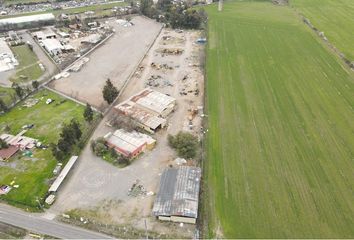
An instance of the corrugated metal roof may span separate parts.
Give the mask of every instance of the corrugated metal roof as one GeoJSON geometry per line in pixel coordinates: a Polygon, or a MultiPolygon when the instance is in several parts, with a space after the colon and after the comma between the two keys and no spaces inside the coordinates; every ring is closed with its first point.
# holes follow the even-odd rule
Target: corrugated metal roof
{"type": "Polygon", "coordinates": [[[160,188],[154,203],[153,210],[153,215],[158,216],[177,216],[186,217],[197,218],[198,212],[199,191],[200,187],[201,169],[197,167],[182,166],[178,168],[172,168],[166,169],[163,173],[161,177],[160,188]]]}

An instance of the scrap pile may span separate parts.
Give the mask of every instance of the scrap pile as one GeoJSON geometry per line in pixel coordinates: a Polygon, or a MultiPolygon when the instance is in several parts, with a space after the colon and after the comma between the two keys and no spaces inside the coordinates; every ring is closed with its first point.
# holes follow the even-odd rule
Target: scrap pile
{"type": "Polygon", "coordinates": [[[128,191],[128,196],[137,197],[137,196],[146,195],[147,193],[147,192],[143,185],[139,183],[141,182],[137,179],[133,184],[129,190],[128,191]]]}
{"type": "Polygon", "coordinates": [[[145,83],[145,87],[149,87],[147,86],[154,87],[164,87],[168,86],[172,87],[173,85],[170,81],[163,79],[162,78],[160,75],[154,75],[150,76],[145,83]]]}

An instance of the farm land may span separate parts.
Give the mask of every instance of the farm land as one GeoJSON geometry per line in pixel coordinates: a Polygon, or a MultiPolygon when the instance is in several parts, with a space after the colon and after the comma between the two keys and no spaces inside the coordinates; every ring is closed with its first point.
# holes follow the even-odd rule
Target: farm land
{"type": "MultiPolygon", "coordinates": [[[[9,112],[0,117],[0,125],[1,133],[6,132],[15,135],[22,130],[22,126],[34,123],[34,127],[26,132],[25,136],[37,139],[44,145],[48,145],[57,141],[63,124],[74,118],[81,123],[83,134],[87,131],[88,127],[83,119],[84,106],[78,104],[64,98],[47,90],[42,90],[29,98],[40,100],[37,104],[28,108],[20,104],[9,112]],[[49,98],[56,101],[48,105],[45,101],[49,98]]],[[[50,180],[53,176],[52,172],[57,163],[49,148],[45,149],[38,149],[34,148],[32,151],[32,156],[24,155],[24,152],[19,152],[7,162],[0,162],[0,181],[5,184],[10,184],[13,180],[19,188],[11,190],[7,195],[3,195],[0,199],[7,201],[11,204],[34,209],[39,207],[37,200],[42,201],[50,185],[50,180]]]]}
{"type": "Polygon", "coordinates": [[[352,132],[354,125],[353,105],[354,75],[321,41],[301,20],[294,10],[286,6],[275,6],[269,2],[237,1],[225,3],[223,12],[217,11],[217,4],[206,7],[209,18],[206,74],[207,80],[207,104],[209,120],[209,129],[206,147],[208,157],[204,174],[208,193],[205,208],[209,217],[209,229],[212,236],[232,238],[352,238],[354,234],[353,160],[354,138],[352,132]]]}
{"type": "Polygon", "coordinates": [[[353,33],[354,29],[354,23],[352,19],[354,12],[354,2],[350,0],[339,0],[335,1],[327,0],[293,0],[289,2],[295,9],[311,21],[312,24],[327,37],[330,42],[351,61],[354,61],[354,37],[353,33]]]}

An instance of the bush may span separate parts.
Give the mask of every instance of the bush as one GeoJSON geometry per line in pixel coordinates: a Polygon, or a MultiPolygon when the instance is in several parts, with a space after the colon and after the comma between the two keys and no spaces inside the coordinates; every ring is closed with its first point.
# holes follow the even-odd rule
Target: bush
{"type": "Polygon", "coordinates": [[[170,135],[168,137],[169,146],[176,150],[179,157],[182,157],[188,159],[193,158],[195,157],[197,152],[198,142],[197,137],[189,133],[183,132],[179,132],[178,134],[174,136],[170,135]]]}

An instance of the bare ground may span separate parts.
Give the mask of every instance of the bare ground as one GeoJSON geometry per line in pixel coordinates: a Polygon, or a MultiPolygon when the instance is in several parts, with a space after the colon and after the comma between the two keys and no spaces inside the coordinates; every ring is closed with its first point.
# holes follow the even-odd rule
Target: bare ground
{"type": "Polygon", "coordinates": [[[60,79],[52,82],[50,86],[57,90],[81,101],[86,102],[102,110],[108,106],[104,101],[102,95],[102,90],[106,80],[110,78],[113,84],[120,90],[125,80],[138,64],[161,29],[161,24],[149,19],[138,16],[131,19],[135,26],[127,27],[120,26],[114,19],[110,19],[110,25],[114,28],[116,32],[110,39],[97,49],[88,55],[90,61],[78,72],[71,73],[69,77],[60,79]]]}

